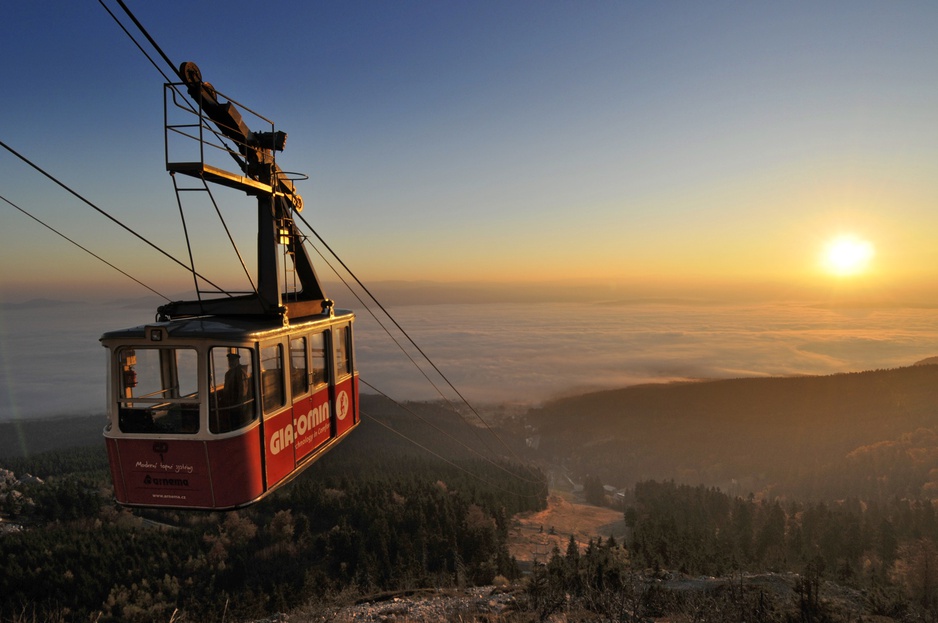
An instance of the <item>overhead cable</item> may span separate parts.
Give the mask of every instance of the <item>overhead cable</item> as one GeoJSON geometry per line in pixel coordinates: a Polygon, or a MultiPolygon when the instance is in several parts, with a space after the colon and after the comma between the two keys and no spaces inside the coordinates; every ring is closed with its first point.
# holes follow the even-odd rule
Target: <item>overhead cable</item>
{"type": "MultiPolygon", "coordinates": [[[[387,430],[397,435],[427,452],[442,461],[484,484],[492,488],[511,494],[526,498],[535,498],[538,496],[520,494],[516,491],[512,491],[477,475],[461,466],[451,460],[446,458],[424,445],[410,438],[404,434],[376,418],[364,412],[360,414],[383,427],[387,430]]],[[[516,477],[526,482],[538,482],[522,479],[516,474],[512,474],[516,477]]]]}
{"type": "MultiPolygon", "coordinates": [[[[505,472],[512,476],[520,477],[503,466],[482,454],[453,435],[436,425],[413,410],[407,407],[389,396],[368,382],[360,378],[359,381],[393,403],[399,408],[415,417],[441,434],[449,438],[467,450],[492,466],[505,472]]],[[[523,480],[534,483],[538,482],[537,480],[521,478],[523,480]]]]}
{"type": "MultiPolygon", "coordinates": [[[[138,29],[146,38],[153,48],[159,53],[162,58],[177,76],[182,80],[182,77],[179,72],[178,66],[174,64],[139,21],[122,0],[116,0],[127,15],[133,22],[138,29]]],[[[143,51],[142,47],[138,43],[138,47],[143,51]]],[[[151,57],[144,52],[148,59],[151,57]]],[[[156,66],[156,62],[150,61],[156,66]]],[[[160,73],[166,77],[161,70],[160,73]]],[[[172,82],[167,78],[167,82],[172,82]]],[[[103,4],[103,0],[99,0],[103,4]]]]}
{"type": "Polygon", "coordinates": [[[172,300],[108,261],[55,229],[38,218],[26,210],[1,195],[0,199],[46,228],[105,264],[115,270],[169,302],[172,300]]]}
{"type": "MultiPolygon", "coordinates": [[[[391,321],[401,333],[429,364],[433,369],[453,391],[497,441],[519,462],[525,463],[497,434],[472,405],[459,391],[448,378],[419,346],[408,333],[336,253],[306,220],[301,214],[297,213],[297,215],[319,241],[339,263],[342,267],[362,289],[368,296],[391,321]]],[[[446,397],[437,389],[441,396],[446,397]]]]}
{"type": "MultiPolygon", "coordinates": [[[[188,271],[193,269],[167,252],[87,199],[77,192],[2,141],[0,141],[2,147],[84,203],[163,255],[188,271]]],[[[201,275],[196,274],[201,278],[220,292],[225,292],[222,288],[201,275]]]]}
{"type": "MultiPolygon", "coordinates": [[[[147,52],[132,34],[128,30],[112,11],[108,7],[103,0],[98,0],[99,3],[137,47],[140,51],[163,77],[166,82],[175,82],[175,80],[171,80],[147,52]]],[[[174,67],[170,61],[155,44],[146,32],[142,28],[137,20],[122,2],[118,0],[119,4],[123,7],[125,11],[143,32],[154,46],[161,54],[166,62],[173,68],[173,72],[178,75],[178,70],[174,67]]]]}

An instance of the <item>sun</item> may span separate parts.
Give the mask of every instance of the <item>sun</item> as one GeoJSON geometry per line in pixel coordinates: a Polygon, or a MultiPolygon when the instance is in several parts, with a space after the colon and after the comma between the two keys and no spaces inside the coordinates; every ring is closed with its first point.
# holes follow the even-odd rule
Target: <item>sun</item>
{"type": "Polygon", "coordinates": [[[852,235],[841,235],[829,242],[824,249],[823,262],[825,269],[831,274],[842,277],[858,275],[864,273],[868,268],[875,252],[872,243],[852,235]]]}

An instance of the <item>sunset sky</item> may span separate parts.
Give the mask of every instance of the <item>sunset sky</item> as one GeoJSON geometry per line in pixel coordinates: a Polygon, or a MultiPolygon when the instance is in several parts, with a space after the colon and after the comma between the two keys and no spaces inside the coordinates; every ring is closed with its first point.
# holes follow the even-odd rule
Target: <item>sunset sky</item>
{"type": "MultiPolygon", "coordinates": [[[[310,175],[298,188],[306,201],[303,214],[363,281],[590,282],[624,295],[643,288],[726,287],[772,294],[850,289],[878,300],[932,296],[938,273],[938,4],[858,1],[811,3],[481,1],[477,2],[125,1],[174,63],[193,60],[218,90],[265,114],[290,135],[280,166],[310,175]]],[[[186,253],[171,180],[163,169],[162,78],[95,0],[4,3],[0,23],[1,139],[90,200],[182,259],[186,253]]],[[[174,294],[192,285],[189,276],[6,152],[0,149],[0,195],[147,283],[174,294]]],[[[148,292],[0,201],[0,299],[15,300],[56,289],[141,296],[148,292]]],[[[249,253],[253,247],[252,201],[229,193],[224,209],[249,253]]],[[[203,252],[226,258],[231,251],[205,242],[203,252]]]]}

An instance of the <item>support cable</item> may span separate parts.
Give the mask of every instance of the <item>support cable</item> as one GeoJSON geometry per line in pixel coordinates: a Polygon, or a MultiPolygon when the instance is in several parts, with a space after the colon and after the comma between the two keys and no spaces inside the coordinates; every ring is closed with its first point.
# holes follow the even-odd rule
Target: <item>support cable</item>
{"type": "MultiPolygon", "coordinates": [[[[142,46],[117,17],[107,6],[103,0],[98,0],[99,3],[137,47],[140,51],[161,75],[167,83],[176,82],[176,80],[171,80],[166,74],[158,65],[142,46]]],[[[155,44],[136,19],[129,11],[122,1],[118,0],[118,2],[124,9],[135,23],[147,37],[170,67],[173,67],[173,72],[178,76],[178,70],[174,68],[171,62],[155,44]]]]}
{"type": "Polygon", "coordinates": [[[11,201],[0,195],[0,199],[46,228],[105,264],[120,273],[169,302],[172,300],[144,283],[90,250],[58,231],[29,212],[11,201]]]}
{"type": "MultiPolygon", "coordinates": [[[[427,382],[445,402],[450,411],[458,415],[470,428],[479,440],[490,452],[495,453],[480,435],[479,428],[470,425],[451,401],[442,390],[419,364],[411,354],[377,315],[369,304],[355,291],[344,277],[318,248],[310,244],[313,249],[333,272],[346,288],[358,301],[401,352],[421,374],[427,382]]],[[[390,317],[389,313],[385,310],[385,314],[390,317]]]]}
{"type": "MultiPolygon", "coordinates": [[[[195,108],[173,83],[177,81],[186,82],[177,67],[143,26],[122,0],[116,0],[125,13],[170,68],[176,76],[176,80],[171,79],[111,10],[103,0],[98,0],[98,2],[150,63],[158,71],[165,81],[179,96],[178,101],[184,102],[187,108],[195,114],[201,117],[195,108]]],[[[208,192],[211,200],[251,286],[252,291],[256,294],[257,289],[216,202],[206,182],[202,179],[203,185],[208,192]]],[[[171,173],[176,190],[177,202],[188,249],[191,269],[195,283],[196,296],[201,300],[201,290],[199,286],[184,214],[175,175],[171,173]]],[[[227,144],[219,133],[209,125],[202,122],[201,126],[209,131],[219,140],[225,151],[231,155],[242,170],[246,171],[246,165],[227,144]]]]}
{"type": "MultiPolygon", "coordinates": [[[[146,38],[152,47],[159,53],[162,58],[177,76],[180,81],[184,82],[182,75],[179,72],[178,68],[169,58],[134,15],[125,4],[122,0],[117,0],[118,3],[127,15],[133,22],[138,29],[146,38]]],[[[144,52],[147,57],[156,68],[156,63],[144,52]]],[[[166,78],[165,74],[157,68],[157,69],[166,78]]],[[[141,51],[144,50],[137,44],[141,51]]],[[[172,81],[167,78],[167,82],[172,82],[172,81]]],[[[99,0],[102,4],[103,7],[103,0],[99,0]]]]}
{"type": "MultiPolygon", "coordinates": [[[[470,410],[494,438],[521,464],[527,464],[505,441],[500,438],[492,428],[438,367],[371,292],[300,213],[296,215],[351,277],[406,338],[435,371],[470,410]]],[[[423,371],[397,341],[392,337],[395,342],[421,372],[429,379],[423,371]]],[[[353,292],[356,297],[372,315],[377,320],[370,308],[357,294],[353,292]]],[[[439,394],[450,404],[444,394],[430,381],[439,394]]],[[[391,333],[378,321],[389,337],[391,333]]],[[[350,291],[352,290],[343,278],[343,282],[350,291]]],[[[462,417],[456,409],[450,405],[454,412],[462,417]]],[[[330,264],[330,268],[338,275],[337,271],[330,264]]]]}
{"type": "Polygon", "coordinates": [[[223,227],[235,253],[241,265],[243,271],[249,283],[254,294],[258,294],[257,287],[243,258],[218,204],[207,181],[203,177],[199,177],[205,189],[208,194],[217,215],[223,227]]]}
{"type": "MultiPolygon", "coordinates": [[[[413,410],[402,404],[371,384],[359,377],[359,382],[363,384],[394,404],[399,408],[413,416],[425,424],[438,432],[454,441],[465,449],[479,457],[482,460],[512,476],[520,477],[503,466],[482,454],[453,435],[436,425],[413,410]]],[[[538,482],[537,480],[521,478],[523,481],[534,483],[538,482]]]]}
{"type": "MultiPolygon", "coordinates": [[[[494,454],[483,438],[479,435],[478,428],[470,425],[458,410],[416,361],[378,317],[367,303],[352,288],[343,276],[315,246],[310,245],[344,285],[388,336],[442,398],[451,411],[465,423],[474,433],[476,437],[485,448],[494,454]]],[[[540,482],[535,479],[525,478],[500,466],[477,451],[404,406],[381,390],[360,378],[361,382],[405,411],[411,414],[432,428],[456,441],[457,443],[478,456],[483,460],[504,471],[511,476],[524,482],[533,483],[540,482]]],[[[393,431],[424,450],[427,450],[422,444],[406,437],[397,431],[393,431]]],[[[522,465],[526,466],[526,462],[513,453],[514,458],[522,465]]],[[[533,472],[528,468],[529,473],[533,476],[533,472]]],[[[440,456],[429,450],[435,456],[440,456]]]]}
{"type": "MultiPolygon", "coordinates": [[[[359,413],[365,417],[420,448],[447,464],[464,473],[470,477],[494,489],[526,499],[538,499],[537,495],[530,494],[526,495],[518,492],[507,489],[480,476],[468,470],[424,445],[411,438],[371,415],[364,412],[359,413]]],[[[525,482],[541,482],[539,481],[533,481],[522,479],[525,482]]],[[[518,474],[513,474],[515,477],[520,478],[518,474]]]]}
{"type": "MultiPolygon", "coordinates": [[[[119,0],[118,1],[124,11],[171,69],[176,76],[175,80],[170,78],[111,10],[107,6],[103,0],[98,0],[99,3],[144,56],[160,74],[173,91],[179,95],[179,99],[175,100],[177,107],[179,101],[183,102],[190,112],[200,117],[199,112],[179,90],[176,85],[177,81],[185,83],[184,77],[180,75],[179,70],[157,44],[125,4],[119,0]]],[[[201,127],[214,135],[221,145],[218,149],[223,149],[231,156],[242,171],[247,173],[247,164],[238,156],[237,152],[226,143],[224,135],[219,133],[212,125],[201,122],[201,127]]]]}
{"type": "Polygon", "coordinates": [[[198,280],[196,276],[195,263],[191,245],[180,192],[174,172],[170,174],[173,180],[178,209],[180,216],[189,259],[195,292],[201,308],[202,302],[201,291],[198,280]]]}
{"type": "MultiPolygon", "coordinates": [[[[4,142],[0,141],[2,147],[40,173],[84,203],[122,228],[161,254],[189,271],[190,267],[132,229],[93,203],[15,150],[4,142]]],[[[200,274],[195,274],[222,293],[227,293],[219,286],[200,274]]]]}
{"type": "Polygon", "coordinates": [[[241,266],[254,294],[257,294],[257,288],[230,230],[217,202],[207,182],[201,177],[197,178],[203,184],[203,189],[193,188],[180,188],[177,182],[175,172],[171,172],[178,207],[189,257],[196,295],[201,303],[202,290],[196,277],[195,263],[181,196],[181,192],[206,192],[210,200],[241,266]]]}

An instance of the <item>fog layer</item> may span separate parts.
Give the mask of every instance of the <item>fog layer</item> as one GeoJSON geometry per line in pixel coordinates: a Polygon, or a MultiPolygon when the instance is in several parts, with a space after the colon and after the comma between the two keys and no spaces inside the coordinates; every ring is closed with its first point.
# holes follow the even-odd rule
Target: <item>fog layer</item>
{"type": "MultiPolygon", "coordinates": [[[[685,303],[597,304],[452,304],[397,306],[389,311],[464,396],[477,403],[506,402],[535,403],[574,392],[670,380],[833,373],[905,366],[938,353],[938,330],[932,309],[868,309],[836,310],[800,304],[706,305],[685,303]]],[[[104,412],[105,352],[97,340],[104,331],[149,322],[153,317],[152,305],[108,306],[102,304],[45,302],[0,307],[0,419],[104,412]]],[[[356,351],[361,378],[399,401],[439,398],[434,388],[366,312],[358,311],[356,351]]],[[[455,395],[430,367],[422,366],[427,375],[450,399],[455,395]]],[[[408,353],[419,362],[421,355],[408,346],[408,353]]],[[[406,345],[406,339],[394,332],[396,340],[406,345]]]]}

